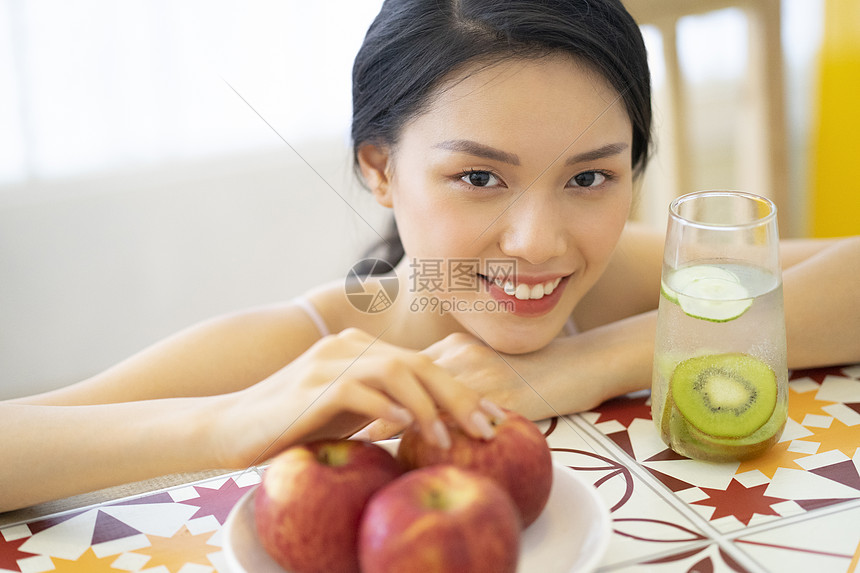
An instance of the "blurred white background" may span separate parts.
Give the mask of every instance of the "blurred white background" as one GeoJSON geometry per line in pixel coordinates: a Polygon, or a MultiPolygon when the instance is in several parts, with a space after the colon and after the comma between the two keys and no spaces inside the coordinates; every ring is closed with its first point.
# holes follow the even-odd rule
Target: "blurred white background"
{"type": "MultiPolygon", "coordinates": [[[[381,0],[135,1],[0,0],[0,399],[49,389],[87,377],[180,328],[218,313],[287,299],[327,280],[339,280],[385,227],[386,215],[353,180],[349,137],[351,61],[381,0]]],[[[745,187],[726,166],[734,142],[730,117],[742,87],[746,42],[743,14],[725,10],[683,21],[679,29],[681,64],[693,80],[701,121],[695,121],[697,141],[707,142],[696,165],[696,187],[745,187]]],[[[820,37],[822,0],[783,0],[783,25],[792,168],[798,202],[802,200],[813,67],[820,37]]],[[[665,203],[649,200],[666,174],[658,155],[647,177],[640,217],[661,226],[665,203]]],[[[656,121],[660,129],[661,63],[654,61],[656,121]]],[[[653,30],[645,30],[649,45],[661,42],[653,30]]]]}

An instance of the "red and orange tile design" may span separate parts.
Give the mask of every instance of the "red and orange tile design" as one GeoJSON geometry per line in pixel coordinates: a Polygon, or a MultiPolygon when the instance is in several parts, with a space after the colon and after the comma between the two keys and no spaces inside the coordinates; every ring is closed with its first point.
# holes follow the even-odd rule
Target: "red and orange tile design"
{"type": "MultiPolygon", "coordinates": [[[[809,571],[860,572],[860,365],[792,372],[789,384],[789,421],[779,443],[765,455],[750,461],[718,464],[690,460],[665,447],[651,421],[649,394],[632,395],[608,402],[592,412],[562,419],[585,438],[592,449],[576,452],[581,461],[567,464],[596,473],[593,483],[612,510],[616,532],[603,566],[605,570],[644,571],[809,571]]],[[[546,429],[551,446],[562,424],[554,422],[546,429]]],[[[556,455],[563,453],[567,462],[573,454],[561,447],[556,455]]]]}
{"type": "MultiPolygon", "coordinates": [[[[860,573],[860,365],[793,372],[790,382],[789,420],[781,440],[769,453],[751,462],[716,464],[688,460],[665,447],[651,421],[647,392],[613,400],[590,412],[541,422],[556,461],[575,469],[592,482],[612,513],[615,529],[601,571],[711,572],[782,571],[860,573]]],[[[0,528],[0,572],[34,573],[42,571],[184,573],[227,572],[220,532],[230,510],[243,494],[260,482],[260,474],[254,469],[183,486],[0,528]]]]}

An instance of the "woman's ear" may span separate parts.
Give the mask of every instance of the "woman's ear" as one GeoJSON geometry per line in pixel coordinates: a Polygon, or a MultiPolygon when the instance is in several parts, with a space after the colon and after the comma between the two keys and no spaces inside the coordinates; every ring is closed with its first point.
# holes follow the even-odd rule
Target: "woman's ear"
{"type": "Polygon", "coordinates": [[[390,173],[391,157],[388,147],[365,143],[360,146],[357,153],[357,157],[360,169],[365,182],[379,204],[389,208],[393,207],[393,202],[390,189],[390,173]]]}

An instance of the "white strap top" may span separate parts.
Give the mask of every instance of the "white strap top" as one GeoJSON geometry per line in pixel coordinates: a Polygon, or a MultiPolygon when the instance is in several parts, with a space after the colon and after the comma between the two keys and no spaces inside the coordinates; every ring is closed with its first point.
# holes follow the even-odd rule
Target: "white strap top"
{"type": "Polygon", "coordinates": [[[563,332],[565,336],[572,336],[578,334],[578,329],[574,322],[571,316],[565,323],[563,327],[563,332]]]}
{"type": "Polygon", "coordinates": [[[303,309],[315,325],[320,333],[321,337],[325,337],[331,333],[319,312],[311,302],[306,297],[302,296],[294,299],[293,302],[303,309]]]}

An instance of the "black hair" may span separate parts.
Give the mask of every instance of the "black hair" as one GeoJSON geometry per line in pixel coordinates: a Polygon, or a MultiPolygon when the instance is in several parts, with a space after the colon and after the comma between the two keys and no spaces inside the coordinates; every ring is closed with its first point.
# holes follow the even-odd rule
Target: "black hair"
{"type": "MultiPolygon", "coordinates": [[[[647,163],[651,139],[651,91],[646,49],[638,26],[619,0],[386,0],[369,29],[354,62],[352,139],[355,168],[359,147],[366,143],[394,147],[404,125],[428,107],[437,87],[454,71],[476,63],[491,65],[511,57],[536,58],[559,53],[569,54],[601,74],[620,95],[632,124],[632,167],[635,174],[641,173],[647,163]]],[[[382,244],[368,252],[396,265],[404,254],[396,228],[393,223],[382,244]]]]}

